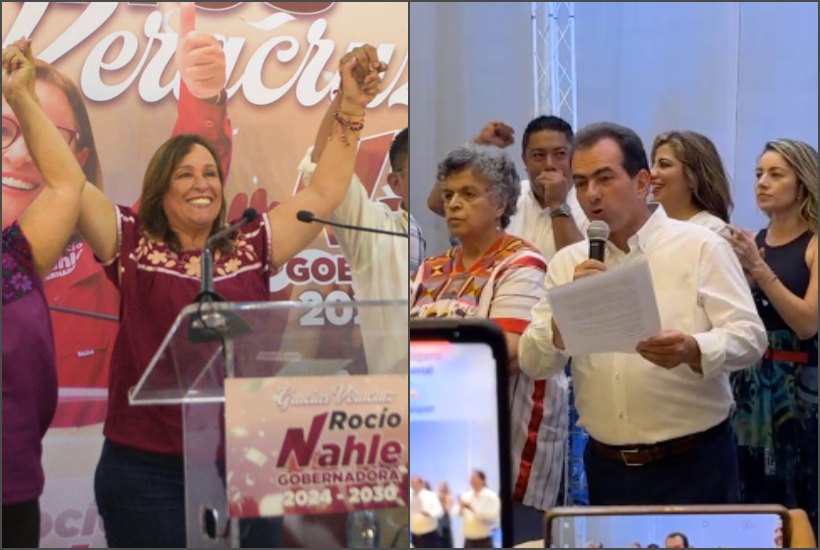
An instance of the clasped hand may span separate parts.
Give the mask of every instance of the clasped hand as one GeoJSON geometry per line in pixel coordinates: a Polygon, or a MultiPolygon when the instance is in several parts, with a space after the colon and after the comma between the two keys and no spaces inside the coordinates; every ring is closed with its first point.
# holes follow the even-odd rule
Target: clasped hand
{"type": "Polygon", "coordinates": [[[37,96],[35,90],[35,70],[34,59],[31,49],[31,41],[23,37],[5,48],[2,53],[2,92],[7,101],[11,102],[27,94],[37,102],[37,96]]]}

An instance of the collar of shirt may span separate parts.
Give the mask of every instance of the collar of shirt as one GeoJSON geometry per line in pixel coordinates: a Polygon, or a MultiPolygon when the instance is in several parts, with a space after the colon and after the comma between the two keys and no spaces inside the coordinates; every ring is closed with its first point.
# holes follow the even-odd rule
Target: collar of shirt
{"type": "Polygon", "coordinates": [[[658,205],[641,228],[626,241],[629,248],[629,252],[625,252],[621,250],[610,241],[607,241],[607,257],[624,258],[645,254],[652,244],[657,235],[669,219],[662,207],[658,205]]]}

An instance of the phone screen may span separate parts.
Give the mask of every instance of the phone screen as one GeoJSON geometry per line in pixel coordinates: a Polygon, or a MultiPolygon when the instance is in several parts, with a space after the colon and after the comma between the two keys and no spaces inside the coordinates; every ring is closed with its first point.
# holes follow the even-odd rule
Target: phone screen
{"type": "MultiPolygon", "coordinates": [[[[502,547],[501,517],[500,504],[503,499],[499,443],[499,395],[496,363],[491,346],[480,342],[455,342],[440,340],[413,341],[411,334],[410,351],[410,479],[419,478],[438,496],[446,483],[453,504],[444,510],[445,516],[439,520],[439,534],[455,547],[464,547],[465,539],[477,540],[489,538],[493,547],[502,547]],[[458,503],[463,499],[472,506],[465,508],[458,503]]],[[[411,484],[411,532],[414,525],[414,512],[418,514],[418,501],[414,510],[414,492],[411,484]]]]}
{"type": "Polygon", "coordinates": [[[646,548],[650,547],[669,548],[783,548],[783,526],[781,516],[775,513],[736,513],[727,513],[596,515],[559,516],[551,519],[549,548],[646,548]]]}

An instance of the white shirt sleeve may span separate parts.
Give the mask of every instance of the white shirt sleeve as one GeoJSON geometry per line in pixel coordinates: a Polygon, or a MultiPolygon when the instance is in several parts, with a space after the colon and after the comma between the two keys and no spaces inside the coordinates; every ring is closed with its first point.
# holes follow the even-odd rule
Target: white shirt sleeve
{"type": "MultiPolygon", "coordinates": [[[[535,380],[545,379],[555,375],[562,371],[569,358],[568,354],[556,348],[553,343],[552,318],[551,305],[545,292],[531,311],[532,320],[519,341],[519,364],[522,371],[531,378],[535,380]]],[[[560,284],[556,279],[557,272],[560,271],[560,263],[555,260],[564,255],[559,252],[548,267],[545,282],[547,292],[560,284]]]]}
{"type": "Polygon", "coordinates": [[[709,331],[693,334],[701,350],[701,366],[704,378],[710,378],[723,371],[732,371],[744,369],[755,363],[760,359],[768,344],[765,328],[759,317],[741,267],[729,244],[721,239],[714,243],[707,243],[704,247],[699,270],[698,297],[713,328],[709,331]]]}
{"type": "MultiPolygon", "coordinates": [[[[347,193],[341,204],[337,207],[332,216],[333,221],[346,224],[373,228],[394,229],[390,221],[390,211],[387,206],[370,200],[367,191],[358,176],[354,173],[347,193]]],[[[379,241],[379,236],[375,234],[361,231],[338,228],[332,228],[339,240],[346,257],[353,267],[362,266],[372,258],[372,251],[379,241]]],[[[302,173],[306,184],[308,185],[317,165],[312,160],[313,147],[311,146],[297,168],[302,173]]]]}

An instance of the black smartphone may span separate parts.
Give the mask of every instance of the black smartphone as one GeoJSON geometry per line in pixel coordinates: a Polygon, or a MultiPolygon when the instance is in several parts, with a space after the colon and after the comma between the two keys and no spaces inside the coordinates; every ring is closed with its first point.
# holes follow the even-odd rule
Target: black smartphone
{"type": "Polygon", "coordinates": [[[552,548],[788,548],[791,529],[788,511],[780,505],[705,505],[701,506],[637,506],[556,508],[548,511],[545,520],[545,547],[552,548]]]}
{"type": "Polygon", "coordinates": [[[507,350],[503,333],[493,322],[476,319],[454,320],[410,320],[410,372],[409,389],[411,504],[411,532],[421,533],[431,529],[430,513],[420,511],[420,487],[426,487],[438,496],[443,515],[438,518],[437,534],[454,547],[463,547],[466,540],[479,544],[490,544],[494,547],[511,547],[513,539],[510,475],[507,350]]]}

